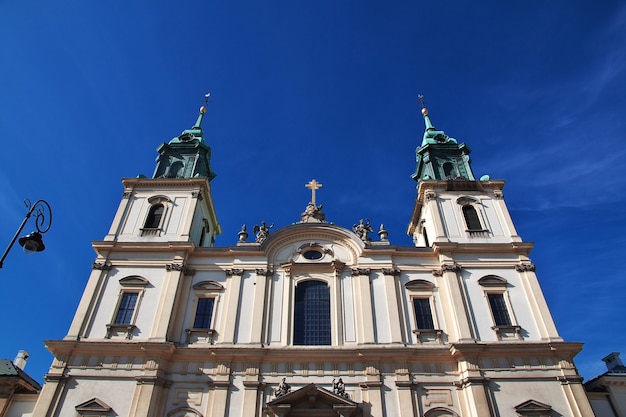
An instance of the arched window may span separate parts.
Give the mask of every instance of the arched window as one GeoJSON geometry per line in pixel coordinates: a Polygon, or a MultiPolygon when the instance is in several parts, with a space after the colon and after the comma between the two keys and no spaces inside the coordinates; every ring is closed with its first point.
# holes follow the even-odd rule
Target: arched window
{"type": "Polygon", "coordinates": [[[164,208],[163,204],[154,204],[150,209],[144,225],[144,229],[158,229],[160,226],[162,217],[164,212],[164,208]]]}
{"type": "Polygon", "coordinates": [[[296,287],[295,294],[294,317],[294,345],[331,345],[330,296],[330,291],[328,285],[322,281],[311,280],[299,283],[296,287]]]}
{"type": "Polygon", "coordinates": [[[464,205],[462,208],[463,213],[468,231],[482,231],[483,229],[477,212],[475,208],[471,205],[464,205]]]}
{"type": "Polygon", "coordinates": [[[452,163],[450,162],[445,162],[443,165],[444,175],[446,179],[453,177],[454,171],[454,167],[452,163]]]}
{"type": "Polygon", "coordinates": [[[175,161],[170,167],[170,169],[167,176],[169,178],[182,178],[183,176],[183,170],[184,166],[182,162],[180,161],[175,161]]]}

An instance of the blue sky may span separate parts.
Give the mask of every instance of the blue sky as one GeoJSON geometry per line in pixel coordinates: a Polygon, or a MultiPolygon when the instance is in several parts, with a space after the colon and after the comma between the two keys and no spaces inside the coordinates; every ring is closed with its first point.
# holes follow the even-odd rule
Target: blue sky
{"type": "Polygon", "coordinates": [[[613,351],[626,351],[625,311],[626,275],[620,263],[626,241],[626,176],[623,169],[626,152],[626,6],[620,1],[555,0],[548,2],[386,1],[178,1],[30,1],[0,0],[0,64],[1,86],[0,137],[4,155],[0,170],[0,243],[4,249],[26,212],[22,199],[47,199],[54,208],[54,225],[44,237],[48,250],[27,258],[15,247],[1,269],[0,356],[12,359],[19,348],[32,353],[27,372],[40,381],[52,361],[41,340],[64,337],[95,259],[89,242],[104,238],[123,192],[119,178],[153,174],[157,147],[193,125],[205,92],[213,94],[204,125],[206,141],[212,147],[213,195],[223,232],[216,245],[234,245],[242,224],[276,223],[276,228],[296,222],[311,196],[304,184],[314,177],[325,185],[317,194],[329,221],[348,227],[366,216],[376,225],[384,223],[393,244],[411,245],[406,229],[415,200],[414,153],[424,129],[416,94],[424,93],[434,126],[471,147],[475,175],[507,180],[505,198],[522,239],[537,242],[531,257],[558,328],[565,340],[586,342],[575,363],[586,380],[605,371],[601,358],[613,351]]]}

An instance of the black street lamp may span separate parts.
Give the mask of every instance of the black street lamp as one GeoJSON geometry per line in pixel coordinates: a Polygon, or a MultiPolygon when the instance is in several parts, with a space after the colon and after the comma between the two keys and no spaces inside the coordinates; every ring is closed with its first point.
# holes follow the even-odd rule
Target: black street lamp
{"type": "Polygon", "coordinates": [[[21,238],[17,241],[27,254],[44,251],[45,247],[41,236],[50,229],[52,221],[52,212],[49,204],[44,200],[39,200],[32,205],[29,199],[25,199],[24,202],[28,210],[25,217],[6,250],[0,259],[0,268],[2,268],[5,259],[31,215],[35,213],[35,224],[37,230],[21,238]]]}

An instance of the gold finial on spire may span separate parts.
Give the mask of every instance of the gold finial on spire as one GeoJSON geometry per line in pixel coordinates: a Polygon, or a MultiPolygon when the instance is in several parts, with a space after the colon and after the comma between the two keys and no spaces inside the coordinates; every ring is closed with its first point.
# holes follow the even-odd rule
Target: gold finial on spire
{"type": "Polygon", "coordinates": [[[200,112],[204,114],[206,111],[206,105],[207,107],[209,100],[210,94],[209,92],[204,95],[204,101],[205,105],[200,107],[200,112]]]}
{"type": "Polygon", "coordinates": [[[419,103],[422,109],[421,111],[424,116],[428,115],[428,111],[426,107],[425,106],[426,101],[425,103],[424,97],[422,94],[418,94],[419,103]]]}

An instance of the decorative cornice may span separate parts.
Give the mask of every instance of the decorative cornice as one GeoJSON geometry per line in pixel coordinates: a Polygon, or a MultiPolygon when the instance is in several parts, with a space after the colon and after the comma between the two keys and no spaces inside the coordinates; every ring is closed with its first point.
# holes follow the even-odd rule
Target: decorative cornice
{"type": "Polygon", "coordinates": [[[110,263],[106,262],[94,262],[92,265],[92,269],[107,271],[111,269],[112,267],[112,265],[110,263]]]}
{"type": "Polygon", "coordinates": [[[49,382],[64,383],[68,381],[69,377],[65,375],[61,374],[46,374],[44,377],[45,382],[49,382]]]}
{"type": "Polygon", "coordinates": [[[244,272],[244,269],[238,268],[235,268],[231,269],[226,269],[225,272],[227,276],[234,276],[232,275],[242,276],[244,272]]]}
{"type": "Polygon", "coordinates": [[[584,378],[579,375],[570,375],[568,376],[560,376],[557,378],[562,385],[575,384],[582,384],[584,378]]]}
{"type": "Polygon", "coordinates": [[[352,268],[351,271],[351,275],[353,276],[357,276],[362,275],[369,276],[371,272],[371,268],[352,268]]]}
{"type": "Polygon", "coordinates": [[[138,385],[144,385],[144,384],[148,385],[165,386],[168,381],[161,377],[155,376],[149,376],[141,375],[143,376],[139,376],[135,377],[135,381],[136,380],[138,385]]]}
{"type": "Polygon", "coordinates": [[[401,272],[398,268],[394,267],[392,268],[382,268],[381,270],[384,275],[397,276],[398,276],[402,273],[401,272]]]}
{"type": "Polygon", "coordinates": [[[464,388],[468,386],[475,385],[485,385],[489,383],[489,378],[477,376],[475,377],[467,377],[455,383],[455,385],[459,388],[464,388]]]}
{"type": "Polygon", "coordinates": [[[209,383],[209,387],[211,388],[215,388],[226,389],[230,388],[231,384],[232,383],[228,380],[218,380],[216,381],[210,381],[209,383]]]}
{"type": "Polygon", "coordinates": [[[248,388],[263,390],[265,388],[266,384],[265,382],[255,381],[245,381],[244,379],[243,384],[245,388],[248,388]]]}
{"type": "Polygon", "coordinates": [[[525,272],[529,271],[534,272],[535,270],[535,265],[532,263],[522,263],[514,266],[517,272],[525,272]]]}
{"type": "Polygon", "coordinates": [[[359,383],[359,384],[360,387],[365,389],[374,388],[378,388],[382,387],[382,382],[380,381],[368,381],[359,383]]]}

